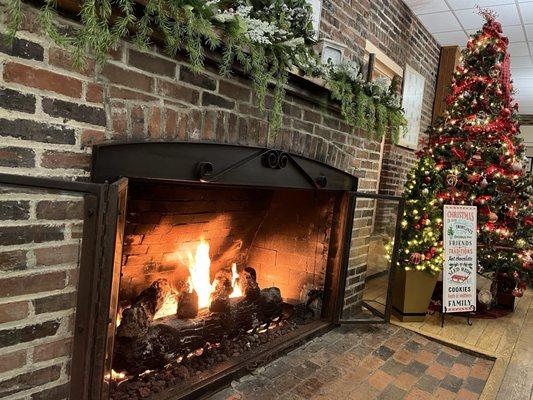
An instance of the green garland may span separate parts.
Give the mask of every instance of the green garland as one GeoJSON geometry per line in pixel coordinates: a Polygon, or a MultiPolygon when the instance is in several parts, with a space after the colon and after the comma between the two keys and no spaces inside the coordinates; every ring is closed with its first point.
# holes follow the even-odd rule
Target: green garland
{"type": "MultiPolygon", "coordinates": [[[[230,76],[236,61],[252,80],[260,111],[265,112],[265,100],[270,83],[274,86],[274,99],[270,117],[270,131],[274,136],[282,126],[283,115],[282,106],[290,70],[297,67],[306,74],[312,73],[325,79],[332,93],[332,98],[340,102],[342,116],[349,125],[364,129],[372,139],[380,140],[390,130],[393,142],[397,141],[400,128],[405,123],[393,86],[384,89],[383,83],[363,83],[358,75],[342,66],[320,65],[311,47],[315,41],[311,18],[311,8],[305,0],[148,0],[144,7],[134,0],[82,0],[79,14],[81,26],[64,34],[57,26],[56,0],[45,0],[38,18],[41,26],[54,42],[72,53],[75,65],[79,67],[84,65],[88,54],[92,54],[100,66],[107,60],[109,51],[117,46],[121,40],[129,40],[140,50],[148,50],[154,37],[164,44],[166,53],[172,57],[182,51],[187,52],[191,70],[198,72],[203,70],[206,49],[222,53],[219,72],[222,76],[230,76]]],[[[7,27],[8,39],[13,40],[23,19],[22,0],[8,0],[7,5],[8,22],[7,27]]]]}
{"type": "Polygon", "coordinates": [[[401,127],[406,125],[406,121],[399,103],[399,98],[397,92],[397,80],[390,81],[380,78],[375,81],[367,82],[363,79],[357,64],[346,62],[339,65],[328,65],[322,69],[322,73],[331,91],[332,98],[340,102],[341,106],[341,113],[348,124],[366,131],[370,138],[380,141],[389,130],[391,134],[391,141],[397,144],[401,127]]]}

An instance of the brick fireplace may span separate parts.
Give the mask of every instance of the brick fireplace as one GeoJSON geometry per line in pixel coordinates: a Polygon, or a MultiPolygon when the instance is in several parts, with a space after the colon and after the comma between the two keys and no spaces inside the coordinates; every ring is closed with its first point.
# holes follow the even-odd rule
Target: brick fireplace
{"type": "MultiPolygon", "coordinates": [[[[414,151],[385,143],[383,152],[380,143],[365,138],[365,134],[346,125],[340,116],[338,106],[329,100],[327,89],[292,75],[284,107],[283,130],[275,137],[267,137],[268,116],[260,113],[248,79],[238,74],[228,79],[219,76],[214,65],[199,75],[192,74],[183,59],[169,59],[156,47],[142,54],[127,43],[121,43],[102,70],[98,70],[91,59],[84,69],[74,69],[67,53],[56,46],[38,27],[36,9],[25,4],[23,27],[12,48],[0,43],[0,173],[3,177],[0,186],[0,302],[0,396],[37,399],[61,399],[67,397],[83,374],[72,363],[87,346],[78,333],[109,320],[106,314],[77,327],[76,318],[79,313],[88,313],[102,300],[105,309],[120,298],[103,300],[89,297],[91,287],[83,286],[91,277],[80,273],[80,266],[89,259],[96,267],[104,261],[121,263],[110,250],[116,239],[103,222],[101,211],[119,202],[122,186],[111,183],[92,186],[90,173],[94,146],[98,144],[145,142],[163,142],[208,143],[281,150],[306,160],[316,161],[357,178],[359,191],[400,194],[405,174],[414,159],[414,151]],[[84,239],[84,230],[105,241],[107,250],[99,261],[90,259],[101,243],[84,239]],[[23,188],[5,174],[31,177],[23,188]]],[[[357,2],[352,6],[336,0],[322,11],[321,36],[343,41],[349,35],[348,56],[363,60],[365,38],[372,41],[403,67],[408,62],[427,78],[422,120],[423,129],[430,121],[439,47],[401,1],[357,2]]],[[[344,300],[347,307],[358,304],[365,277],[374,206],[371,200],[358,200],[355,209],[344,300]]],[[[278,187],[268,182],[265,196],[259,196],[266,214],[285,204],[293,204],[310,195],[278,187]]],[[[97,181],[125,176],[131,178],[128,187],[131,196],[141,195],[138,189],[144,184],[168,185],[170,176],[162,176],[154,182],[136,172],[125,174],[102,173],[97,181]]],[[[143,249],[135,235],[125,229],[125,269],[142,266],[148,254],[129,254],[143,249]]],[[[318,235],[323,235],[325,244],[327,230],[315,226],[308,234],[317,236],[315,252],[305,260],[306,276],[320,277],[320,253],[318,235]]],[[[261,287],[288,282],[281,290],[292,304],[298,297],[297,290],[291,290],[291,273],[268,280],[258,267],[261,287]]],[[[249,262],[259,254],[265,258],[272,248],[264,247],[261,236],[275,226],[265,223],[248,249],[249,262]]],[[[292,277],[301,276],[301,257],[295,257],[292,277]]],[[[243,190],[241,201],[257,199],[257,195],[243,190]]],[[[97,336],[100,349],[104,348],[107,335],[97,336]]],[[[71,20],[58,18],[58,24],[67,27],[71,20]]],[[[130,197],[132,207],[142,206],[142,202],[130,197]]],[[[94,359],[88,358],[82,368],[89,369],[94,359]]],[[[311,199],[322,205],[329,202],[319,197],[311,199]]],[[[153,162],[144,166],[148,173],[157,162],[153,162]]],[[[2,13],[0,25],[3,31],[6,16],[2,13]]],[[[224,249],[213,240],[213,249],[224,249]]],[[[195,172],[189,171],[197,184],[195,172]]],[[[215,267],[219,259],[213,254],[215,267]]]]}
{"type": "MultiPolygon", "coordinates": [[[[247,365],[256,365],[313,335],[331,328],[340,315],[346,270],[349,257],[349,242],[357,178],[321,163],[280,151],[249,147],[208,144],[164,143],[132,143],[95,147],[92,178],[96,182],[112,181],[122,176],[122,196],[113,212],[106,214],[105,221],[115,221],[114,265],[90,280],[100,282],[91,289],[99,293],[101,307],[109,303],[109,318],[96,325],[94,335],[83,340],[94,348],[92,364],[101,364],[94,357],[105,357],[104,369],[91,374],[93,396],[104,399],[142,398],[150,393],[155,398],[188,398],[220,386],[247,370],[247,365]],[[234,343],[243,338],[251,349],[233,350],[227,360],[203,369],[203,380],[183,375],[183,369],[193,353],[211,360],[218,349],[230,340],[234,343]],[[251,347],[254,336],[261,337],[261,344],[251,347]],[[204,268],[204,287],[201,281],[198,268],[204,268]]],[[[76,324],[85,327],[87,318],[78,312],[76,324]]],[[[73,360],[82,366],[85,355],[73,360]]],[[[113,236],[110,225],[107,234],[113,236]]]]}

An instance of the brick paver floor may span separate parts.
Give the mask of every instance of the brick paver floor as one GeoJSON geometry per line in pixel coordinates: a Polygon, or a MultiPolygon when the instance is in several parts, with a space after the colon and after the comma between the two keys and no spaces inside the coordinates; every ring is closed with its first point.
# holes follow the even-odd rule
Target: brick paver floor
{"type": "Polygon", "coordinates": [[[238,381],[234,381],[230,387],[210,397],[209,400],[301,400],[305,399],[362,400],[414,400],[435,399],[456,400],[477,399],[482,391],[493,365],[493,361],[471,355],[433,341],[400,327],[391,325],[375,325],[371,326],[343,326],[315,339],[238,381]]]}

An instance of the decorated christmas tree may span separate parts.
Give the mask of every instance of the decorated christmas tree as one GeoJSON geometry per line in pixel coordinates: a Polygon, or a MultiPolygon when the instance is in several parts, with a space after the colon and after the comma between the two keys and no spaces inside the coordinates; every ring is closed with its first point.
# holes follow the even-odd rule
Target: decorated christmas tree
{"type": "Polygon", "coordinates": [[[531,176],[523,171],[524,147],[518,137],[517,103],[513,104],[510,74],[510,59],[507,51],[508,41],[492,12],[480,11],[486,21],[481,30],[472,35],[462,53],[462,59],[453,77],[445,113],[429,131],[429,140],[426,147],[420,152],[418,163],[409,174],[405,189],[406,202],[400,248],[399,265],[407,269],[425,270],[436,274],[442,267],[442,213],[444,204],[474,205],[478,207],[478,272],[489,274],[497,280],[506,277],[515,296],[521,296],[532,271],[531,251],[533,238],[532,193],[531,176]]]}

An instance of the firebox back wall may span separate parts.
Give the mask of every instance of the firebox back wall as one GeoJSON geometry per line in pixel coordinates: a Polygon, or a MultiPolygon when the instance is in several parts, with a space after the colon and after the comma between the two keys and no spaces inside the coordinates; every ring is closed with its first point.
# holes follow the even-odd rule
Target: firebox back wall
{"type": "Polygon", "coordinates": [[[331,230],[333,207],[333,195],[325,192],[316,194],[309,191],[299,191],[250,188],[227,188],[208,186],[187,186],[163,183],[134,183],[130,184],[120,295],[121,300],[131,301],[140,291],[148,286],[157,278],[166,278],[177,288],[182,288],[188,277],[188,254],[192,254],[202,238],[210,244],[211,268],[212,278],[219,268],[229,268],[234,261],[239,267],[250,266],[256,270],[260,287],[276,286],[280,288],[285,299],[293,302],[299,299],[305,287],[323,287],[331,230]]]}

